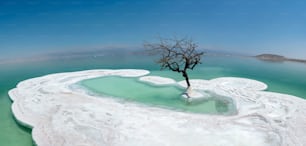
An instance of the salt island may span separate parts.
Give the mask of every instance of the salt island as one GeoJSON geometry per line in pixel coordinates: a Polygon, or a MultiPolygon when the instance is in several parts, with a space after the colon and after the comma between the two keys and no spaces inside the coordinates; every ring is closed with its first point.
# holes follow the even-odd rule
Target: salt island
{"type": "Polygon", "coordinates": [[[12,111],[17,121],[24,126],[32,128],[32,136],[35,143],[40,146],[163,146],[235,146],[302,146],[306,144],[306,100],[294,96],[266,91],[267,85],[258,81],[242,78],[226,77],[209,80],[196,79],[190,80],[191,84],[190,95],[191,100],[205,96],[206,91],[231,99],[235,106],[235,113],[230,115],[204,114],[185,112],[131,102],[123,102],[115,98],[103,98],[89,92],[85,89],[75,85],[81,81],[98,77],[117,76],[127,78],[138,78],[140,82],[162,86],[175,85],[183,88],[187,86],[184,81],[177,82],[173,79],[149,75],[150,71],[144,70],[125,69],[123,70],[89,70],[76,72],[58,73],[30,79],[20,82],[17,87],[9,91],[9,95],[13,102],[12,111]]]}

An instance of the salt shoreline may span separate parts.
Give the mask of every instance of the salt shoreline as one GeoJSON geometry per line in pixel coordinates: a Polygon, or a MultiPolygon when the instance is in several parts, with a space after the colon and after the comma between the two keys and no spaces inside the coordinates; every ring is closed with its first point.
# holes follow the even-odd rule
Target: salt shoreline
{"type": "MultiPolygon", "coordinates": [[[[145,70],[90,70],[86,71],[53,74],[27,80],[20,82],[15,89],[9,91],[10,98],[13,100],[12,109],[14,115],[19,122],[33,129],[32,134],[34,140],[37,145],[94,145],[176,145],[213,145],[218,146],[225,145],[252,145],[256,146],[273,145],[294,145],[301,146],[306,144],[306,137],[304,132],[306,128],[304,121],[306,121],[306,101],[294,96],[264,91],[268,86],[260,82],[253,80],[238,78],[221,78],[210,80],[191,80],[192,87],[201,90],[210,90],[222,95],[230,97],[236,102],[238,111],[237,115],[230,116],[195,114],[185,113],[152,107],[147,107],[132,103],[120,103],[116,99],[108,98],[98,98],[86,94],[85,90],[78,89],[72,90],[69,86],[81,80],[103,76],[117,75],[127,77],[140,77],[150,73],[145,70]]],[[[171,79],[155,77],[143,81],[154,83],[157,85],[166,84],[174,84],[171,79]]],[[[184,86],[184,80],[175,84],[184,86]]]]}

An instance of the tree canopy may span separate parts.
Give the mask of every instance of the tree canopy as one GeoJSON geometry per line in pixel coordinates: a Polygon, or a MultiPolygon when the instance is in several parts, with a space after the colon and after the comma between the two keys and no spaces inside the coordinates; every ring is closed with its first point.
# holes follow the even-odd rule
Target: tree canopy
{"type": "Polygon", "coordinates": [[[188,87],[190,86],[189,79],[187,72],[188,69],[193,70],[195,66],[201,63],[201,56],[205,53],[203,52],[198,52],[197,49],[198,45],[191,39],[185,37],[180,39],[176,38],[164,39],[166,38],[160,38],[158,43],[146,43],[144,44],[145,48],[148,48],[148,51],[150,55],[159,55],[160,57],[157,61],[157,63],[161,65],[161,69],[169,69],[176,72],[181,73],[185,79],[188,87]]]}

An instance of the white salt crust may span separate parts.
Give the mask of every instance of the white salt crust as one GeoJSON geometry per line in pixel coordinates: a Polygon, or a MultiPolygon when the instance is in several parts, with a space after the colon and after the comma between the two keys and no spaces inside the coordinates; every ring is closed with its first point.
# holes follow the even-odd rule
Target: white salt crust
{"type": "MultiPolygon", "coordinates": [[[[13,100],[12,109],[13,113],[18,121],[22,124],[27,126],[33,128],[32,136],[36,144],[40,146],[155,146],[225,146],[301,146],[306,145],[306,100],[294,96],[264,91],[268,87],[263,83],[253,80],[238,78],[219,78],[211,80],[191,80],[192,88],[196,90],[208,90],[223,96],[230,97],[236,103],[238,114],[230,116],[197,114],[179,112],[127,102],[120,102],[116,99],[112,98],[98,98],[88,94],[84,89],[72,88],[72,85],[82,80],[97,77],[115,75],[127,77],[139,77],[150,73],[145,70],[88,70],[79,72],[61,73],[48,75],[23,81],[18,84],[16,88],[9,91],[10,98],[13,100]]],[[[155,77],[148,82],[156,83],[165,81],[168,85],[169,79],[155,77]]],[[[176,84],[184,86],[184,81],[176,84]]]]}
{"type": "Polygon", "coordinates": [[[139,80],[145,82],[157,85],[168,85],[175,84],[176,82],[175,80],[168,78],[156,76],[143,76],[145,77],[140,77],[139,80]]]}

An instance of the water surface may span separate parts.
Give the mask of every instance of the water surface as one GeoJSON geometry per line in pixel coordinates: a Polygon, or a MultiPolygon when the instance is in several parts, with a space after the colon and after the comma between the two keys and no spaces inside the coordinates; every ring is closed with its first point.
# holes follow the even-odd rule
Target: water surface
{"type": "Polygon", "coordinates": [[[134,102],[141,103],[151,106],[155,106],[179,111],[199,113],[212,114],[221,114],[225,115],[235,113],[234,106],[231,99],[229,98],[217,96],[215,94],[210,98],[196,102],[189,102],[182,98],[182,94],[186,90],[173,85],[164,86],[160,86],[152,85],[139,81],[138,78],[130,78],[114,76],[110,77],[103,77],[85,80],[79,84],[84,87],[93,92],[96,93],[102,97],[106,97],[110,96],[115,98],[124,99],[124,101],[134,102]]]}

